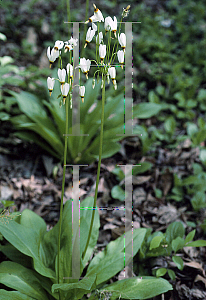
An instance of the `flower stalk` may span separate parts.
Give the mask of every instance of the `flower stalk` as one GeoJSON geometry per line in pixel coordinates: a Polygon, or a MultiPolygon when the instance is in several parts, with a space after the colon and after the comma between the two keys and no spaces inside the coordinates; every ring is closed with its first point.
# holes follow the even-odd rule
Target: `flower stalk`
{"type": "Polygon", "coordinates": [[[103,135],[104,119],[104,115],[105,97],[105,83],[106,77],[104,74],[102,80],[103,80],[102,97],[102,103],[101,122],[100,138],[99,151],[99,157],[98,164],[97,175],[95,191],[94,202],[92,214],[92,217],[90,225],[89,233],[86,245],[83,253],[82,257],[83,261],[85,256],[88,248],[92,230],[94,221],[94,218],[96,207],[97,198],[99,181],[100,174],[101,160],[102,155],[103,139],[103,135]]]}

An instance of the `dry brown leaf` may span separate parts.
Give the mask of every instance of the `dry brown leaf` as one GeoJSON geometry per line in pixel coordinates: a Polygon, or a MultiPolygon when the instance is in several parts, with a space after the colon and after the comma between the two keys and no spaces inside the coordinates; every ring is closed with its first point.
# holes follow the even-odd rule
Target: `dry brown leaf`
{"type": "Polygon", "coordinates": [[[206,278],[205,278],[198,274],[195,279],[194,282],[200,281],[204,283],[204,284],[206,288],[206,278]]]}

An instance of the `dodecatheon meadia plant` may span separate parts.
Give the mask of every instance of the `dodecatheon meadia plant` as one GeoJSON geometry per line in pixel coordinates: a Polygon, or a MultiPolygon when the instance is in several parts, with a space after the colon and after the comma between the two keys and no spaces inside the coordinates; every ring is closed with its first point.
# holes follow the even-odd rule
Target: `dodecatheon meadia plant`
{"type": "Polygon", "coordinates": [[[70,40],[64,42],[60,40],[56,41],[52,50],[48,46],[47,55],[50,62],[50,67],[59,57],[58,78],[54,78],[48,77],[47,82],[50,97],[53,90],[55,80],[59,82],[61,94],[60,107],[66,104],[65,144],[64,151],[64,161],[62,187],[60,212],[59,229],[59,234],[57,268],[57,278],[60,283],[60,242],[62,229],[63,201],[64,191],[67,148],[68,122],[68,103],[70,103],[70,108],[72,108],[72,92],[75,87],[73,81],[75,76],[75,72],[78,70],[80,75],[79,92],[79,96],[84,104],[85,87],[82,83],[81,73],[85,74],[87,80],[89,76],[90,69],[94,68],[94,73],[92,83],[92,88],[95,88],[95,81],[101,78],[102,100],[101,125],[100,135],[98,167],[95,193],[92,216],[87,240],[82,259],[84,259],[89,245],[93,226],[95,213],[100,172],[101,159],[102,155],[103,137],[104,114],[105,98],[105,92],[106,78],[109,85],[110,83],[110,77],[115,90],[117,89],[116,74],[116,67],[119,66],[123,69],[126,44],[126,35],[120,31],[123,18],[127,16],[130,6],[123,10],[120,22],[118,22],[116,16],[112,17],[108,16],[105,19],[99,8],[93,3],[94,13],[84,24],[90,24],[86,34],[86,38],[84,48],[89,47],[93,40],[95,41],[96,53],[95,57],[91,58],[80,57],[79,65],[75,66],[74,63],[74,47],[77,46],[78,40],[71,37],[70,40]],[[68,57],[66,62],[63,61],[64,57],[61,52],[64,47],[64,53],[68,53],[68,57]]]}
{"type": "MultiPolygon", "coordinates": [[[[124,126],[124,121],[120,118],[113,123],[119,126],[113,129],[110,122],[104,125],[104,119],[111,121],[108,116],[108,110],[123,112],[121,95],[106,100],[105,93],[106,81],[117,89],[116,75],[118,66],[124,67],[124,52],[126,45],[126,36],[121,31],[122,19],[128,15],[130,6],[123,10],[120,22],[117,22],[117,16],[104,18],[101,11],[94,5],[94,13],[86,22],[89,26],[86,38],[86,44],[89,49],[94,42],[96,50],[94,57],[81,57],[78,64],[74,66],[76,50],[78,39],[72,37],[67,41],[57,40],[52,50],[48,47],[47,54],[51,67],[58,58],[58,65],[57,74],[47,78],[49,94],[58,88],[61,93],[56,99],[60,99],[60,107],[55,110],[56,100],[52,104],[52,111],[57,127],[61,128],[61,141],[59,142],[51,119],[46,119],[47,127],[32,126],[37,132],[43,132],[45,136],[49,137],[48,141],[52,140],[59,154],[63,156],[63,173],[59,219],[56,225],[49,230],[44,220],[35,213],[28,209],[24,210],[21,215],[9,218],[0,215],[0,251],[6,256],[6,260],[0,263],[0,299],[17,300],[62,300],[137,299],[141,300],[151,298],[173,289],[170,283],[165,279],[133,274],[133,277],[110,283],[108,281],[129,265],[135,255],[139,252],[142,257],[146,249],[156,250],[163,238],[155,235],[149,246],[144,246],[145,241],[150,238],[150,230],[145,228],[139,228],[128,231],[117,239],[109,243],[104,250],[97,253],[96,248],[99,234],[100,220],[97,204],[97,198],[101,161],[104,135],[104,146],[107,150],[115,144],[111,142],[111,135],[116,136],[124,126]],[[84,144],[81,151],[87,152],[87,145],[96,160],[99,151],[95,193],[94,197],[88,197],[80,202],[75,190],[73,198],[64,202],[65,180],[68,152],[74,153],[74,163],[79,164],[79,154],[75,157],[80,142],[84,144]],[[72,131],[76,127],[71,125],[73,115],[72,96],[75,87],[83,103],[79,101],[80,111],[96,102],[98,92],[101,91],[101,100],[87,122],[87,129],[82,131],[92,135],[86,134],[85,140],[80,136],[72,131]],[[79,73],[80,77],[79,84],[74,84],[75,72],[79,73]],[[91,149],[88,140],[96,135],[91,149]],[[93,92],[95,83],[101,78],[101,90],[99,83],[93,92]],[[86,81],[92,73],[93,79],[86,81]],[[105,138],[109,132],[109,139],[105,138]],[[3,237],[6,240],[1,243],[3,237]],[[87,82],[84,86],[83,82],[87,82]],[[8,289],[4,289],[5,285],[8,289]]],[[[174,236],[175,240],[171,241],[175,252],[183,243],[181,237],[174,236]]],[[[41,125],[46,114],[39,109],[35,113],[35,118],[41,125]]],[[[36,97],[32,103],[31,110],[37,110],[36,97]]],[[[79,183],[79,177],[75,175],[73,181],[76,188],[79,183]]],[[[174,226],[175,233],[182,231],[180,227],[174,226]]],[[[175,256],[174,261],[179,264],[181,257],[175,256]]],[[[85,163],[89,163],[89,155],[85,155],[85,163]]],[[[165,270],[160,270],[160,275],[165,274],[165,270]]],[[[81,131],[84,124],[78,124],[81,131]]],[[[187,242],[194,236],[189,235],[187,242]]],[[[169,232],[169,237],[173,236],[169,232]]]]}

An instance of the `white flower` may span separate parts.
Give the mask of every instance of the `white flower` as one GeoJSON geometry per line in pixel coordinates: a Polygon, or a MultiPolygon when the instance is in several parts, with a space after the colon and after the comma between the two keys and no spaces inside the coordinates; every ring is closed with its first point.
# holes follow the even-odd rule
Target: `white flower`
{"type": "Polygon", "coordinates": [[[109,67],[108,70],[108,72],[112,80],[116,78],[116,71],[115,67],[109,67]]]}
{"type": "Polygon", "coordinates": [[[90,41],[91,43],[91,41],[93,38],[95,34],[95,30],[91,29],[91,27],[89,27],[89,28],[86,35],[86,42],[84,47],[85,49],[87,45],[90,41]]]}
{"type": "Polygon", "coordinates": [[[104,57],[105,59],[106,53],[106,45],[102,45],[102,43],[99,47],[99,55],[101,60],[101,64],[102,64],[104,57]]]}
{"type": "Polygon", "coordinates": [[[97,31],[97,27],[93,22],[92,25],[92,29],[96,31],[95,32],[97,31]]]}
{"type": "Polygon", "coordinates": [[[111,17],[109,16],[105,18],[105,23],[104,24],[105,30],[106,32],[110,30],[111,30],[111,24],[113,21],[111,17]]]}
{"type": "Polygon", "coordinates": [[[110,67],[109,69],[108,67],[108,72],[112,80],[115,90],[117,89],[117,86],[115,78],[116,78],[116,71],[115,67],[110,67]]]}
{"type": "Polygon", "coordinates": [[[72,47],[77,46],[78,39],[74,39],[72,36],[68,42],[69,42],[69,43],[72,47]]]}
{"type": "Polygon", "coordinates": [[[67,69],[67,73],[70,78],[74,77],[73,76],[73,64],[72,66],[69,62],[66,67],[67,69]]]}
{"type": "Polygon", "coordinates": [[[101,32],[100,31],[98,36],[97,34],[96,41],[97,45],[100,45],[101,42],[103,42],[103,33],[101,32]],[[99,44],[98,41],[98,37],[99,39],[99,44]]]}
{"type": "Polygon", "coordinates": [[[124,57],[124,51],[123,50],[119,50],[117,53],[118,60],[121,65],[122,70],[123,69],[124,57]]]}
{"type": "Polygon", "coordinates": [[[85,23],[86,24],[90,22],[102,22],[100,21],[104,22],[104,20],[103,16],[101,12],[96,6],[97,5],[93,4],[94,8],[94,15],[88,19],[85,23]]]}
{"type": "Polygon", "coordinates": [[[116,37],[117,25],[117,19],[114,15],[114,22],[112,19],[111,26],[111,31],[114,32],[115,37],[116,37]]]}
{"type": "Polygon", "coordinates": [[[86,78],[88,79],[88,73],[90,68],[91,62],[88,58],[87,60],[84,58],[80,58],[80,63],[79,67],[80,67],[82,72],[85,74],[86,74],[86,78]]]}
{"type": "Polygon", "coordinates": [[[120,44],[124,51],[125,53],[126,41],[126,35],[123,33],[121,33],[120,36],[118,34],[118,40],[120,44]]]}
{"type": "Polygon", "coordinates": [[[64,45],[65,53],[69,50],[69,53],[72,49],[73,51],[73,46],[68,43],[68,42],[69,41],[65,42],[65,47],[64,45]]]}
{"type": "Polygon", "coordinates": [[[64,44],[64,42],[62,41],[57,40],[55,43],[54,48],[56,51],[57,51],[63,48],[64,44]]]}
{"type": "Polygon", "coordinates": [[[62,69],[58,69],[58,75],[61,85],[63,85],[65,83],[66,71],[65,69],[60,70],[62,69]]]}
{"type": "Polygon", "coordinates": [[[79,94],[82,100],[82,103],[84,103],[85,87],[86,86],[80,86],[79,89],[79,94]]]}
{"type": "Polygon", "coordinates": [[[50,69],[52,64],[56,59],[57,58],[59,57],[59,51],[55,51],[54,48],[51,50],[51,54],[50,51],[50,47],[48,47],[47,50],[47,56],[49,60],[50,64],[50,69]]]}
{"type": "Polygon", "coordinates": [[[96,6],[97,5],[93,4],[94,10],[94,15],[99,22],[102,22],[100,21],[104,22],[104,20],[103,16],[101,12],[96,6]]]}
{"type": "Polygon", "coordinates": [[[68,94],[70,87],[71,86],[67,83],[63,84],[65,85],[61,85],[61,91],[63,98],[63,104],[65,104],[65,100],[68,94]]]}
{"type": "Polygon", "coordinates": [[[51,97],[51,93],[52,93],[55,82],[55,78],[48,77],[47,80],[47,84],[50,95],[51,97]]]}

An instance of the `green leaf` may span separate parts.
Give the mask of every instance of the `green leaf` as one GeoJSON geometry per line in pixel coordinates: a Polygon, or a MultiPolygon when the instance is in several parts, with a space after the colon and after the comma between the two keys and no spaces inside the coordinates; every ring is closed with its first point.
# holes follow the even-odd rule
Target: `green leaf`
{"type": "Polygon", "coordinates": [[[173,282],[176,278],[175,272],[173,270],[169,269],[168,270],[168,274],[172,281],[173,279],[173,282]]]}
{"type": "Polygon", "coordinates": [[[165,268],[161,268],[157,270],[156,273],[156,277],[161,277],[165,275],[167,271],[167,269],[165,268]]]}
{"type": "Polygon", "coordinates": [[[200,152],[199,157],[202,162],[206,163],[206,149],[201,149],[200,152]]]}
{"type": "Polygon", "coordinates": [[[114,167],[116,168],[111,171],[111,172],[116,175],[118,180],[120,181],[124,179],[125,178],[125,174],[124,173],[120,167],[114,167]]]}
{"type": "Polygon", "coordinates": [[[148,97],[149,102],[152,103],[159,103],[160,102],[159,98],[154,91],[150,91],[148,97]]]}
{"type": "Polygon", "coordinates": [[[185,230],[183,224],[180,222],[174,222],[170,224],[167,228],[165,235],[166,239],[170,245],[172,242],[172,240],[177,239],[175,238],[179,237],[183,238],[185,233],[185,230]]]}
{"type": "Polygon", "coordinates": [[[177,238],[172,241],[172,247],[173,251],[177,252],[179,250],[183,248],[185,243],[184,239],[178,236],[177,238]]]}
{"type": "Polygon", "coordinates": [[[151,250],[155,248],[158,248],[161,242],[164,238],[164,236],[156,236],[151,240],[150,245],[149,251],[150,250],[151,250]]]}
{"type": "Polygon", "coordinates": [[[185,245],[191,241],[192,241],[195,235],[196,231],[195,228],[193,231],[189,232],[185,239],[185,245]]]}
{"type": "Polygon", "coordinates": [[[113,187],[111,191],[111,196],[115,199],[119,199],[117,200],[124,201],[125,199],[125,191],[118,185],[117,185],[113,187]]]}
{"type": "MultiPolygon", "coordinates": [[[[123,235],[114,241],[109,243],[104,251],[98,253],[92,260],[89,265],[86,276],[88,277],[93,274],[97,274],[97,279],[96,284],[98,285],[106,281],[116,274],[124,268],[124,256],[125,248],[132,246],[132,237],[133,239],[133,256],[135,256],[142,244],[144,240],[146,232],[146,229],[141,228],[133,230],[133,236],[131,231],[126,232],[126,236],[128,237],[127,241],[130,240],[126,246],[125,244],[125,236],[123,235]]],[[[128,261],[125,262],[125,266],[131,261],[132,257],[130,257],[128,261]]]]}
{"type": "Polygon", "coordinates": [[[195,210],[197,211],[201,209],[201,208],[205,208],[206,206],[206,197],[204,192],[202,191],[197,191],[199,192],[195,192],[197,193],[192,197],[191,202],[194,209],[195,210]]]}
{"type": "Polygon", "coordinates": [[[161,85],[158,85],[156,88],[157,93],[162,96],[164,95],[165,91],[165,87],[161,85]]]}
{"type": "Polygon", "coordinates": [[[184,266],[184,263],[181,257],[179,256],[173,256],[172,259],[173,261],[176,265],[179,270],[183,270],[184,266]]]}
{"type": "Polygon", "coordinates": [[[32,298],[28,296],[17,291],[5,291],[7,290],[0,289],[1,300],[32,300],[36,299],[32,297],[32,298]]]}
{"type": "Polygon", "coordinates": [[[110,300],[114,300],[118,298],[118,297],[122,297],[124,299],[138,299],[138,300],[151,298],[166,292],[170,290],[172,290],[172,286],[168,281],[161,278],[148,277],[144,276],[143,277],[139,277],[124,279],[116,282],[105,287],[101,290],[99,291],[111,291],[112,293],[110,300]]]}
{"type": "Polygon", "coordinates": [[[32,259],[29,257],[25,255],[19,251],[12,245],[9,243],[5,244],[7,245],[0,245],[0,251],[8,258],[14,262],[19,263],[23,266],[28,268],[32,268],[32,259]]]}
{"type": "Polygon", "coordinates": [[[176,122],[173,116],[171,116],[167,118],[164,124],[164,127],[167,133],[173,134],[175,130],[176,124],[176,122]]]}
{"type": "Polygon", "coordinates": [[[186,100],[185,99],[184,94],[182,92],[178,92],[174,94],[174,98],[178,100],[179,101],[178,104],[179,107],[184,107],[185,105],[186,100]]]}
{"type": "Polygon", "coordinates": [[[34,262],[34,267],[37,272],[44,276],[55,279],[55,273],[50,269],[45,267],[39,257],[40,236],[37,233],[33,228],[26,227],[12,220],[7,224],[1,223],[0,221],[0,231],[3,236],[16,248],[21,252],[26,255],[32,257],[34,262]]]}
{"type": "Polygon", "coordinates": [[[52,285],[52,292],[56,292],[59,290],[64,291],[68,291],[66,299],[81,299],[83,295],[88,293],[92,290],[93,290],[95,286],[96,274],[94,274],[87,277],[85,277],[81,280],[76,283],[70,283],[56,284],[52,285]]]}
{"type": "Polygon", "coordinates": [[[133,107],[133,117],[141,119],[146,119],[158,114],[162,108],[163,107],[159,104],[153,103],[139,103],[133,107]]]}
{"type": "Polygon", "coordinates": [[[205,247],[206,245],[206,241],[204,240],[199,240],[191,242],[184,246],[187,247],[205,247]]]}
{"type": "Polygon", "coordinates": [[[142,162],[141,165],[142,166],[133,166],[133,175],[135,175],[143,173],[151,169],[153,165],[152,163],[145,161],[146,162],[142,162]]]}
{"type": "Polygon", "coordinates": [[[5,261],[0,264],[0,282],[5,285],[13,289],[15,289],[24,294],[33,298],[37,300],[48,299],[47,296],[46,292],[44,290],[41,286],[41,284],[37,278],[35,277],[33,272],[19,264],[13,262],[7,261],[5,261]]]}

